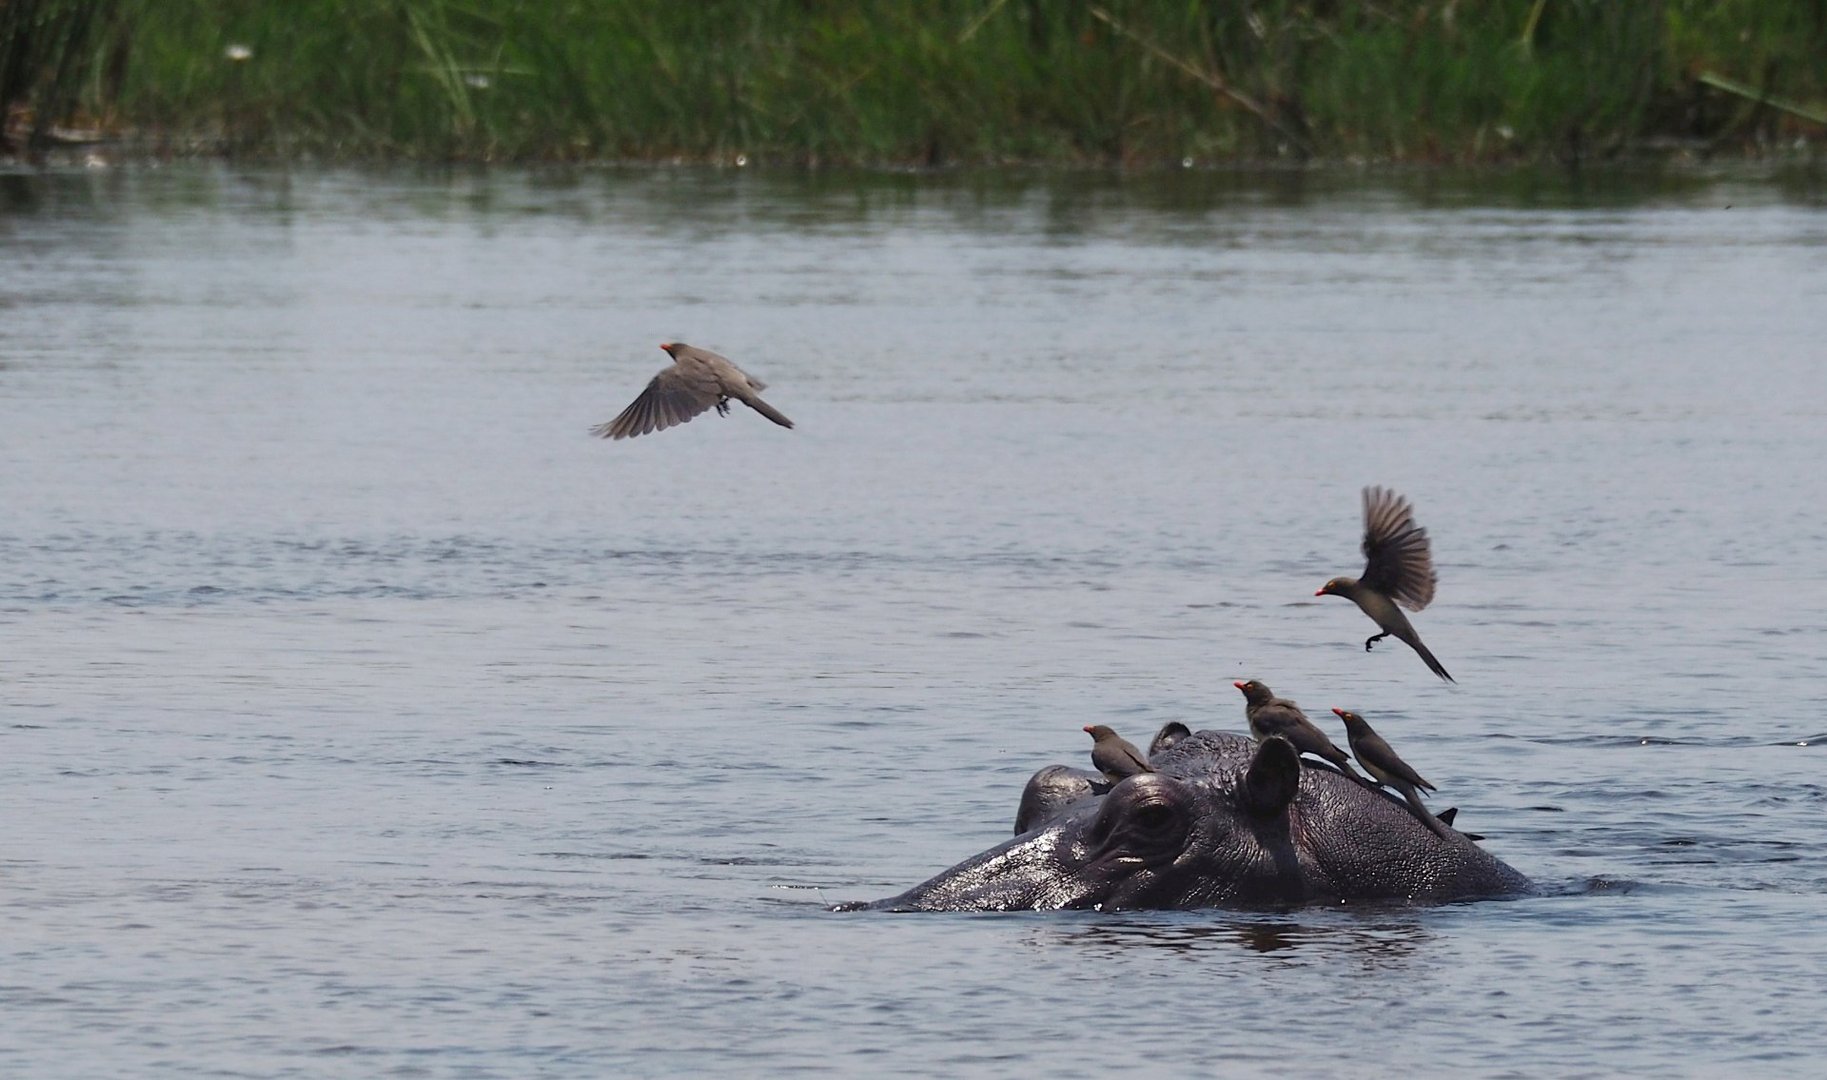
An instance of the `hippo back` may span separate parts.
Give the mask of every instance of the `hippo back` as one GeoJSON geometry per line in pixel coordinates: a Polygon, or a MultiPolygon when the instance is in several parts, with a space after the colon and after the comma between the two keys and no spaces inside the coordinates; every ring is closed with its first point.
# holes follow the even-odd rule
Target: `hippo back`
{"type": "MultiPolygon", "coordinates": [[[[1450,828],[1446,839],[1437,836],[1396,797],[1350,778],[1323,763],[1302,759],[1298,789],[1286,812],[1287,837],[1299,856],[1310,899],[1381,898],[1432,900],[1511,893],[1528,888],[1527,878],[1450,828]]],[[[1215,806],[1236,805],[1238,787],[1256,752],[1255,740],[1232,733],[1203,730],[1175,744],[1152,762],[1159,772],[1207,788],[1215,806]]]]}

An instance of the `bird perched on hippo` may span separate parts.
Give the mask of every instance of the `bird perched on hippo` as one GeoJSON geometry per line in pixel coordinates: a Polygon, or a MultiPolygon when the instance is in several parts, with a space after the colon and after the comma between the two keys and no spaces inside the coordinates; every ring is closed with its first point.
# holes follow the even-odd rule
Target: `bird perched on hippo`
{"type": "Polygon", "coordinates": [[[1288,740],[1298,752],[1313,755],[1331,763],[1347,776],[1357,778],[1348,755],[1337,747],[1305,715],[1294,701],[1276,696],[1268,686],[1256,680],[1232,684],[1245,696],[1245,712],[1251,734],[1260,741],[1274,735],[1288,740]]]}
{"type": "Polygon", "coordinates": [[[1153,771],[1146,757],[1132,744],[1123,739],[1112,729],[1105,725],[1087,725],[1082,729],[1092,736],[1094,741],[1091,757],[1094,767],[1109,780],[1116,782],[1130,776],[1153,771]]]}
{"type": "Polygon", "coordinates": [[[1448,838],[1446,828],[1422,803],[1418,790],[1435,791],[1435,787],[1409,766],[1359,714],[1334,707],[1334,712],[1346,726],[1349,746],[1366,772],[1379,784],[1390,787],[1399,792],[1420,821],[1443,838],[1448,838]]]}

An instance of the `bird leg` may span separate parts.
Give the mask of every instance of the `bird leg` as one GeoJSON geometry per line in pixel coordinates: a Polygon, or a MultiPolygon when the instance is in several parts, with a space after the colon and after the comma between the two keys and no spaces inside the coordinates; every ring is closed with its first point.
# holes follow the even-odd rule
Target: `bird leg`
{"type": "Polygon", "coordinates": [[[1366,652],[1370,652],[1374,643],[1391,635],[1387,631],[1373,636],[1369,638],[1365,641],[1365,648],[1366,652]]]}
{"type": "Polygon", "coordinates": [[[728,416],[730,412],[729,397],[723,395],[718,401],[715,406],[717,411],[720,416],[728,416]]]}

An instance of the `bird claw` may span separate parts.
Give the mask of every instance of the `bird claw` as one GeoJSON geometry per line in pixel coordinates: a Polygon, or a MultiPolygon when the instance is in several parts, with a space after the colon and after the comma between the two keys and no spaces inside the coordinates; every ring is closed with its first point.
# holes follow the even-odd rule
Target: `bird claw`
{"type": "Polygon", "coordinates": [[[1386,633],[1372,636],[1365,641],[1365,651],[1370,652],[1374,643],[1390,635],[1386,633]]]}
{"type": "Polygon", "coordinates": [[[715,408],[720,416],[728,416],[730,412],[729,399],[726,396],[717,402],[715,408]]]}

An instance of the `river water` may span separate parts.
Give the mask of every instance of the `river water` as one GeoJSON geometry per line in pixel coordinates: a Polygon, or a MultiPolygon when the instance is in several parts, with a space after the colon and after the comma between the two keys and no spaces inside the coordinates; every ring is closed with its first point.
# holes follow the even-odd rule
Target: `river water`
{"type": "Polygon", "coordinates": [[[1827,1055],[1818,996],[1827,972],[1827,189],[1803,176],[769,175],[688,171],[383,173],[179,168],[0,174],[0,1071],[9,1076],[1054,1075],[1798,1075],[1827,1055]],[[1542,897],[1431,908],[984,915],[829,914],[826,903],[890,895],[1007,836],[1024,778],[1048,762],[1086,763],[1085,723],[1108,723],[1140,743],[1165,721],[1242,730],[1235,680],[1256,676],[1309,707],[1363,711],[1495,853],[1543,885],[1542,897]],[[1375,482],[1409,493],[1435,541],[1440,595],[1415,623],[1459,683],[1446,686],[1342,600],[1311,595],[1329,575],[1357,572],[1358,488],[1375,482]],[[590,439],[665,362],[658,341],[715,347],[765,379],[791,433],[744,409],[624,443],[590,439]]]}

